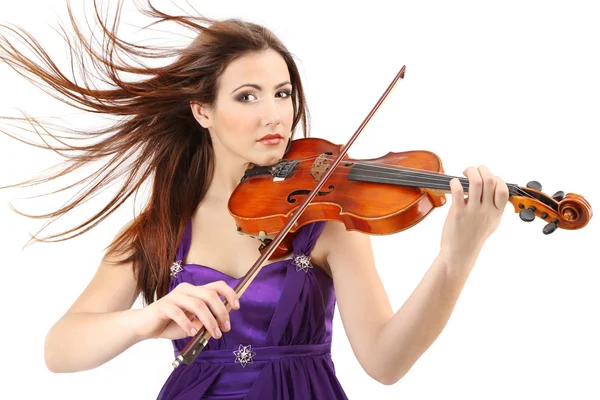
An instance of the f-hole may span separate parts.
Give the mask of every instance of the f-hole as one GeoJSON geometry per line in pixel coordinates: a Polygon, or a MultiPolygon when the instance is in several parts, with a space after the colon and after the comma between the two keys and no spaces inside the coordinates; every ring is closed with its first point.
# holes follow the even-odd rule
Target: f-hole
{"type": "MultiPolygon", "coordinates": [[[[306,195],[310,194],[311,190],[295,190],[288,195],[287,199],[289,203],[294,203],[297,201],[296,196],[306,195]]],[[[334,189],[334,185],[329,185],[327,189],[330,189],[327,191],[319,191],[316,196],[325,196],[331,193],[334,189]]]]}

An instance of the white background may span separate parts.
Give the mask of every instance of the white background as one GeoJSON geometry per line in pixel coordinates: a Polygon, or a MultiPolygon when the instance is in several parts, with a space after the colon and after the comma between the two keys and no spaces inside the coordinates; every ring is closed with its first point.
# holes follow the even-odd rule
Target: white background
{"type": "MultiPolygon", "coordinates": [[[[369,2],[353,5],[326,2],[192,1],[198,10],[212,18],[238,17],[267,25],[298,58],[313,120],[312,135],[342,144],[349,139],[403,65],[407,66],[405,78],[392,93],[349,152],[355,158],[377,157],[391,151],[424,149],[436,152],[443,160],[446,173],[459,176],[467,166],[485,164],[508,182],[522,185],[538,179],[549,196],[558,190],[582,194],[596,209],[600,209],[597,167],[600,99],[600,36],[595,1],[507,1],[499,3],[472,1],[369,2]]],[[[336,311],[332,355],[342,384],[351,399],[596,399],[600,398],[600,329],[598,325],[599,234],[597,216],[582,230],[542,235],[543,221],[524,223],[508,204],[500,229],[488,241],[443,333],[400,382],[386,387],[368,377],[356,360],[336,311]]],[[[120,227],[133,216],[133,199],[97,228],[71,241],[35,245],[22,250],[31,233],[37,233],[47,221],[24,218],[9,210],[9,200],[19,211],[35,215],[53,211],[76,195],[76,191],[25,200],[74,182],[75,175],[48,185],[0,191],[0,225],[2,264],[0,352],[4,360],[0,398],[123,399],[154,399],[171,370],[172,346],[167,340],[144,341],[97,369],[74,374],[52,374],[44,367],[43,345],[46,332],[80,294],[94,274],[105,248],[120,227]]],[[[378,268],[394,310],[398,310],[420,281],[436,255],[443,223],[452,198],[413,229],[393,235],[372,238],[378,268]]],[[[65,43],[56,32],[58,18],[68,24],[65,2],[57,0],[19,0],[0,4],[0,20],[20,25],[35,35],[68,74],[65,43]]],[[[0,114],[16,116],[18,107],[35,116],[61,116],[80,127],[92,126],[95,118],[67,108],[30,84],[5,65],[0,65],[0,114]]],[[[57,154],[37,149],[0,134],[0,186],[24,180],[63,160],[57,154]]],[[[134,33],[134,28],[150,23],[126,1],[122,30],[125,39],[151,38],[146,44],[176,43],[176,32],[189,33],[174,25],[159,24],[160,32],[134,33]]],[[[65,230],[99,210],[117,189],[113,188],[41,231],[41,237],[65,230]]],[[[165,0],[154,3],[167,12],[177,11],[165,0]]],[[[73,3],[76,15],[85,27],[81,5],[73,3]]],[[[39,138],[29,134],[29,139],[39,144],[39,138]]]]}

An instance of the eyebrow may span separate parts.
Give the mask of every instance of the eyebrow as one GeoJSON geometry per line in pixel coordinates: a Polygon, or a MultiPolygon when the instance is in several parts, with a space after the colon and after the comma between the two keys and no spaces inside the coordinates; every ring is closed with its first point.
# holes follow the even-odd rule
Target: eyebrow
{"type": "MultiPolygon", "coordinates": [[[[246,86],[252,87],[257,89],[258,90],[262,90],[261,86],[254,84],[246,83],[233,90],[231,93],[233,93],[239,89],[246,86]]],[[[274,89],[276,89],[283,86],[287,84],[292,84],[288,81],[285,81],[275,86],[274,89]]]]}

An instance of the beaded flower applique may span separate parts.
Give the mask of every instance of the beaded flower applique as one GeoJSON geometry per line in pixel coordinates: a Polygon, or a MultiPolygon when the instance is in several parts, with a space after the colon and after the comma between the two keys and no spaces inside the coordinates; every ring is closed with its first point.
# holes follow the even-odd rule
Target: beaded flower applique
{"type": "Polygon", "coordinates": [[[245,346],[244,347],[241,343],[238,350],[234,351],[233,352],[236,357],[235,359],[235,363],[240,363],[243,368],[249,363],[253,363],[253,358],[256,354],[255,352],[251,350],[251,345],[245,346]]]}
{"type": "Polygon", "coordinates": [[[295,254],[294,257],[293,262],[296,266],[296,271],[298,271],[302,270],[306,273],[307,273],[309,268],[313,268],[313,267],[310,261],[310,257],[304,254],[300,253],[301,254],[295,254]]]}
{"type": "Polygon", "coordinates": [[[182,269],[181,264],[182,260],[176,260],[170,268],[171,271],[170,276],[172,277],[176,277],[178,273],[182,271],[182,269]]]}

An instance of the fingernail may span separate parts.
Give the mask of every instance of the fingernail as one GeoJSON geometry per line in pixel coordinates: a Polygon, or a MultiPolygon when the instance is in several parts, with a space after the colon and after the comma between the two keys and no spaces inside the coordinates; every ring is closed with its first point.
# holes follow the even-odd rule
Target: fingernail
{"type": "Polygon", "coordinates": [[[194,328],[192,328],[191,331],[192,336],[195,336],[197,332],[198,331],[194,328]]]}
{"type": "Polygon", "coordinates": [[[216,338],[220,338],[222,334],[219,328],[217,327],[215,330],[215,336],[216,338]]]}
{"type": "Polygon", "coordinates": [[[231,329],[230,322],[228,319],[226,322],[225,320],[224,327],[227,332],[228,331],[231,329]]]}
{"type": "Polygon", "coordinates": [[[239,308],[240,306],[239,299],[238,301],[236,298],[235,303],[236,308],[239,308]]]}

